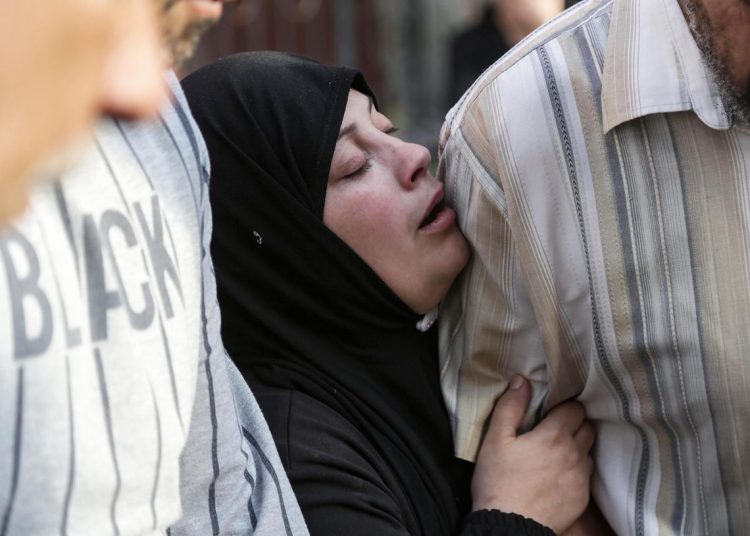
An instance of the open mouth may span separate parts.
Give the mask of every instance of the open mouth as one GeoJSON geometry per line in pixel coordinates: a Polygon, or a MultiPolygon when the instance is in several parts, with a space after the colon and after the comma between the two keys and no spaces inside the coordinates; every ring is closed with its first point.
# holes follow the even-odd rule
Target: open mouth
{"type": "Polygon", "coordinates": [[[440,213],[445,207],[445,203],[443,199],[437,203],[420,224],[419,228],[422,229],[426,227],[435,221],[440,213]]]}

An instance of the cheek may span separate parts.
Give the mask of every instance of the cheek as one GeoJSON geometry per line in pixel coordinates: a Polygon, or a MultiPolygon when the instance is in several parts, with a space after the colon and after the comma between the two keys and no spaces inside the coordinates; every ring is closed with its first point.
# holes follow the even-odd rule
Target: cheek
{"type": "Polygon", "coordinates": [[[747,45],[750,34],[750,5],[746,4],[743,0],[725,0],[712,7],[708,7],[709,15],[715,40],[730,45],[736,45],[738,49],[731,51],[740,56],[745,57],[750,56],[747,52],[747,45]]]}
{"type": "MultiPolygon", "coordinates": [[[[750,5],[744,3],[737,7],[733,18],[734,24],[733,34],[735,37],[735,53],[740,56],[739,61],[746,70],[750,64],[750,5]]],[[[744,73],[747,77],[747,72],[744,73]]]]}
{"type": "Polygon", "coordinates": [[[378,243],[377,238],[392,235],[398,229],[396,214],[393,213],[391,206],[379,199],[370,199],[349,211],[346,215],[346,221],[342,224],[345,228],[345,232],[351,236],[355,236],[370,245],[378,243]]]}
{"type": "Polygon", "coordinates": [[[387,253],[388,246],[398,242],[396,237],[405,233],[404,229],[400,229],[401,225],[397,207],[392,199],[385,196],[368,193],[360,193],[352,192],[345,195],[336,195],[327,197],[324,215],[324,223],[356,252],[368,262],[368,257],[379,254],[387,253]]]}
{"type": "Polygon", "coordinates": [[[721,36],[718,40],[718,46],[724,49],[719,52],[726,60],[731,73],[732,82],[737,86],[745,86],[750,78],[750,53],[748,47],[750,47],[750,8],[744,7],[739,7],[734,10],[733,18],[725,24],[725,29],[721,31],[721,36]]]}

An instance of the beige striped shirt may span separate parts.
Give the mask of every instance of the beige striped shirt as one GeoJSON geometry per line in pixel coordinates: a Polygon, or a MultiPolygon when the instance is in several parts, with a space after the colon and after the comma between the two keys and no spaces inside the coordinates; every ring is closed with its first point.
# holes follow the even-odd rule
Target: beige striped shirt
{"type": "Polygon", "coordinates": [[[534,395],[529,422],[556,403],[574,396],[584,403],[598,430],[593,494],[614,529],[621,534],[750,534],[750,183],[750,134],[729,119],[676,0],[592,0],[582,3],[537,31],[489,69],[449,114],[442,131],[440,172],[474,255],[443,307],[441,315],[441,363],[444,394],[453,420],[458,455],[471,460],[476,454],[486,418],[512,373],[523,373],[533,381],[534,395]]]}

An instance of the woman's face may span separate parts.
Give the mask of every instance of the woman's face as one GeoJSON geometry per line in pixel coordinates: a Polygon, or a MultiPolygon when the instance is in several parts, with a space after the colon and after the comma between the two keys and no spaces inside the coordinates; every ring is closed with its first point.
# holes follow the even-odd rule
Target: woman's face
{"type": "Polygon", "coordinates": [[[469,258],[468,245],[455,224],[455,212],[444,205],[444,186],[428,172],[431,158],[428,150],[421,146],[404,142],[392,135],[394,129],[392,123],[372,106],[371,100],[364,94],[351,90],[339,137],[333,156],[324,209],[324,224],[353,249],[409,307],[418,313],[426,313],[440,302],[469,258]]]}

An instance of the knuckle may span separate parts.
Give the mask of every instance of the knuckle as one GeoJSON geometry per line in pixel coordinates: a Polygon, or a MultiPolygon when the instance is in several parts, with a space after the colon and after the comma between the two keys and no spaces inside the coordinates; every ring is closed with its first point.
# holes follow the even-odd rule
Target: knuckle
{"type": "Polygon", "coordinates": [[[581,461],[581,456],[578,450],[574,448],[565,449],[567,450],[564,456],[564,462],[567,467],[576,467],[580,465],[581,461]]]}

